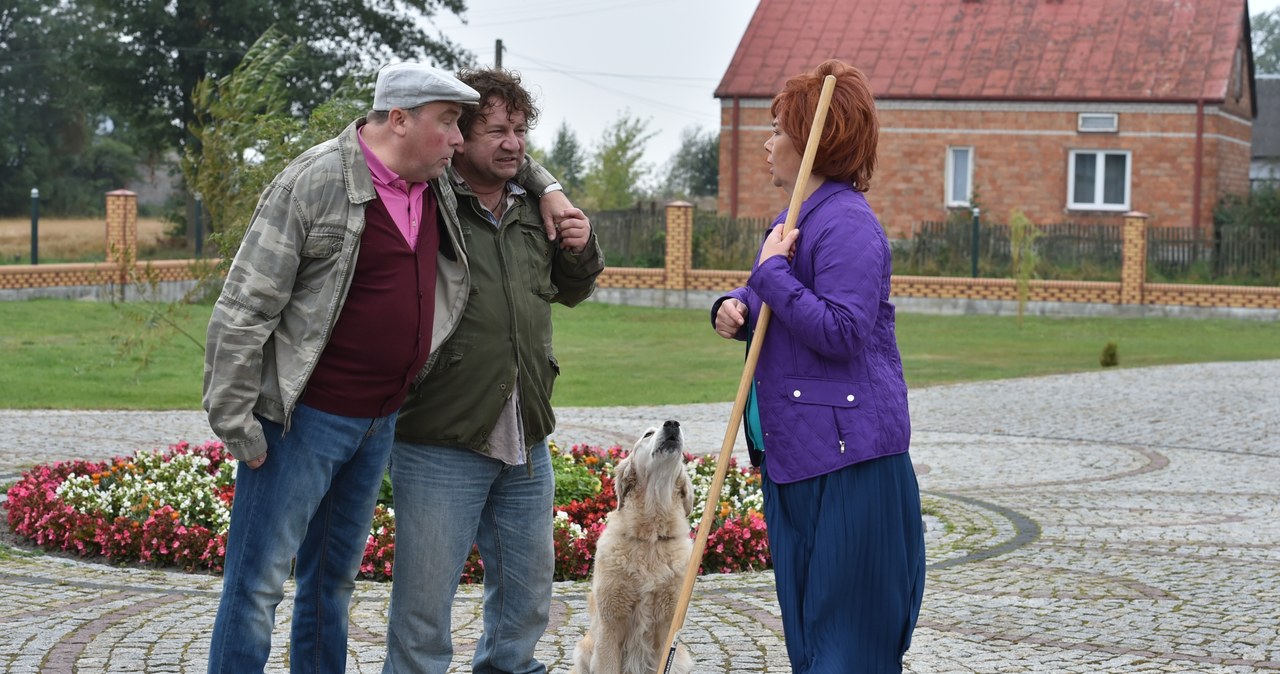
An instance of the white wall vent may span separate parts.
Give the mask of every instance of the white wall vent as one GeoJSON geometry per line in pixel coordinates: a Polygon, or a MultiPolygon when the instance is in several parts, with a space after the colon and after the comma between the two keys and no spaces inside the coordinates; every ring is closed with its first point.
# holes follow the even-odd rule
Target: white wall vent
{"type": "Polygon", "coordinates": [[[1078,132],[1101,133],[1113,133],[1118,131],[1118,113],[1080,113],[1078,116],[1078,132]]]}

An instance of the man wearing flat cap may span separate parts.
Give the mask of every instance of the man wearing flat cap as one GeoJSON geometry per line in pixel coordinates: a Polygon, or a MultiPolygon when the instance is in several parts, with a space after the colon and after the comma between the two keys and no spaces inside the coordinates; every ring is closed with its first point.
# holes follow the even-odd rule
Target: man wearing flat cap
{"type": "MultiPolygon", "coordinates": [[[[203,401],[212,428],[240,463],[226,548],[223,589],[212,637],[208,672],[262,673],[270,654],[274,615],[292,566],[296,582],[289,662],[292,672],[343,672],[346,664],[348,609],[392,442],[397,411],[411,386],[426,376],[437,349],[455,329],[466,306],[470,280],[454,192],[441,178],[463,139],[457,124],[464,105],[479,102],[478,93],[446,72],[418,63],[397,63],[379,71],[371,113],[351,123],[339,136],[307,150],[276,176],[261,197],[212,314],[208,330],[203,401]]],[[[555,180],[539,166],[524,166],[519,179],[524,188],[541,195],[555,180]]],[[[543,211],[571,221],[583,216],[558,193],[543,199],[543,211]]]]}

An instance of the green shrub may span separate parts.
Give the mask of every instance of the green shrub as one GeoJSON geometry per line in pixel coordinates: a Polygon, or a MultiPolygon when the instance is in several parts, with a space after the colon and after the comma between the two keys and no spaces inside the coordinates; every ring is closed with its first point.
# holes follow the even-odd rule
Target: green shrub
{"type": "Polygon", "coordinates": [[[601,481],[589,470],[587,466],[579,462],[570,454],[564,453],[553,447],[551,452],[552,464],[555,475],[555,502],[558,506],[591,498],[601,491],[601,481]]]}
{"type": "Polygon", "coordinates": [[[1118,365],[1118,344],[1114,341],[1108,341],[1101,353],[1100,358],[1100,365],[1105,368],[1108,367],[1113,367],[1118,365]]]}

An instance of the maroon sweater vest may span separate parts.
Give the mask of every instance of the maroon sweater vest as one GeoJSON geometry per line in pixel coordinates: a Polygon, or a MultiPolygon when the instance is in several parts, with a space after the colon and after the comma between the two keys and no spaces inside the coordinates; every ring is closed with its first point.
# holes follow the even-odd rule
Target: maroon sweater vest
{"type": "Polygon", "coordinates": [[[347,417],[380,418],[399,409],[413,380],[428,358],[433,324],[437,258],[440,242],[436,197],[429,187],[423,194],[422,220],[416,250],[411,249],[380,198],[370,202],[365,211],[366,223],[349,292],[329,340],[307,384],[302,403],[328,413],[347,417]]]}

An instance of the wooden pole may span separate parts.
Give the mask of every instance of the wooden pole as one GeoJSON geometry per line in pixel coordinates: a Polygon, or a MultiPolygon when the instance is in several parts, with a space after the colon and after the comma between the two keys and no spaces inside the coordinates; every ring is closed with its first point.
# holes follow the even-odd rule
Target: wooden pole
{"type": "MultiPolygon", "coordinates": [[[[711,525],[713,521],[728,466],[741,422],[754,373],[771,315],[771,309],[763,303],[744,367],[717,463],[716,471],[705,502],[703,512],[669,632],[663,645],[668,654],[660,674],[669,674],[676,650],[675,640],[685,619],[711,525]]],[[[797,176],[783,228],[783,237],[795,228],[800,209],[807,194],[807,187],[836,81],[834,76],[829,75],[825,78],[797,176]]]]}

